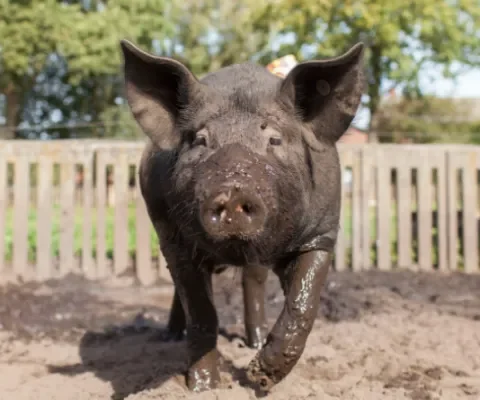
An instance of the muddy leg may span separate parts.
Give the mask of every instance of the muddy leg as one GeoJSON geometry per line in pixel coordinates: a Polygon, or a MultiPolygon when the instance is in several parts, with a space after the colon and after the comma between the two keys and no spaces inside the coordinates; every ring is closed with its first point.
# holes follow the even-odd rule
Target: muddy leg
{"type": "Polygon", "coordinates": [[[285,281],[282,285],[286,290],[286,297],[283,310],[271,332],[268,336],[266,344],[251,362],[248,368],[248,376],[251,381],[259,384],[261,389],[266,391],[288,375],[301,356],[317,315],[320,299],[320,294],[326,278],[331,261],[331,254],[323,251],[313,251],[299,255],[295,263],[290,264],[286,273],[278,275],[285,281]]]}
{"type": "Polygon", "coordinates": [[[220,380],[217,362],[218,356],[216,348],[218,331],[218,319],[213,301],[211,273],[206,271],[202,268],[182,265],[172,274],[179,297],[185,311],[189,365],[187,375],[187,384],[190,390],[198,392],[214,388],[220,380]]]}
{"type": "MultiPolygon", "coordinates": [[[[184,337],[184,332],[186,327],[185,314],[177,291],[179,290],[175,289],[170,310],[168,324],[166,329],[161,331],[154,335],[151,339],[154,341],[161,341],[165,342],[176,341],[181,341],[184,337]]],[[[169,265],[169,269],[172,264],[171,262],[169,265]]]]}
{"type": "Polygon", "coordinates": [[[168,324],[166,331],[160,333],[160,334],[156,339],[163,341],[181,341],[184,337],[184,333],[186,326],[185,314],[178,294],[178,290],[175,290],[170,311],[168,324]]]}
{"type": "Polygon", "coordinates": [[[265,282],[268,276],[268,269],[262,266],[244,267],[242,280],[244,309],[244,315],[247,345],[252,348],[260,349],[264,343],[266,327],[264,297],[265,295],[265,282]]]}

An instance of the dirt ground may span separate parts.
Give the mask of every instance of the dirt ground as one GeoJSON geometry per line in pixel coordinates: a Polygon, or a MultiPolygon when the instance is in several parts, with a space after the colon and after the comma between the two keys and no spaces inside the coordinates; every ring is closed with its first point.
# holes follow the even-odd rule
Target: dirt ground
{"type": "MultiPolygon", "coordinates": [[[[185,368],[185,342],[164,344],[155,340],[155,332],[166,322],[172,291],[167,283],[152,288],[127,287],[120,281],[107,284],[89,283],[75,276],[46,284],[0,285],[0,399],[28,400],[159,399],[247,400],[256,398],[255,392],[246,385],[243,370],[255,353],[243,344],[242,305],[239,273],[227,273],[215,279],[216,301],[223,330],[218,347],[223,357],[222,389],[193,395],[186,390],[182,373],[185,368]]],[[[331,272],[324,291],[321,310],[303,356],[290,375],[273,389],[265,400],[324,399],[362,400],[391,399],[433,400],[480,399],[480,276],[474,276],[401,272],[335,273],[331,272]]],[[[268,283],[268,314],[271,324],[281,310],[283,297],[273,274],[268,283]]]]}

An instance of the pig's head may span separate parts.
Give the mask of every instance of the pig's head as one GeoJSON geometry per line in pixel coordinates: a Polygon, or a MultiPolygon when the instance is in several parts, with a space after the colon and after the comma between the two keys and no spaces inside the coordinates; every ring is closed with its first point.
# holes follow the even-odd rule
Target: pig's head
{"type": "Polygon", "coordinates": [[[253,64],[243,64],[226,67],[199,80],[181,63],[169,58],[153,56],[142,51],[129,42],[121,41],[125,64],[126,97],[135,118],[142,129],[160,151],[170,154],[171,168],[163,173],[168,176],[169,184],[162,194],[169,207],[170,217],[175,220],[184,235],[197,246],[206,248],[231,263],[242,263],[251,258],[266,258],[283,252],[304,239],[312,224],[321,224],[322,214],[339,208],[329,208],[332,201],[338,201],[337,191],[339,187],[338,162],[335,143],[348,127],[357,110],[363,88],[362,44],[358,44],[336,59],[299,63],[285,79],[274,76],[264,68],[253,64]]]}

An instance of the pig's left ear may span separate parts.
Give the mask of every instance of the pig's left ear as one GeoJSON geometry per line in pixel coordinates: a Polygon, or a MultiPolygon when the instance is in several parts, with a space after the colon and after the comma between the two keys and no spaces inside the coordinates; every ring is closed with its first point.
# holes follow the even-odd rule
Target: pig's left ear
{"type": "Polygon", "coordinates": [[[177,129],[180,118],[180,111],[201,98],[202,89],[197,79],[185,65],[171,58],[154,56],[143,51],[126,39],[120,42],[124,58],[124,74],[126,98],[134,117],[141,128],[148,137],[162,149],[173,148],[181,141],[177,129]]]}
{"type": "Polygon", "coordinates": [[[349,126],[357,111],[364,88],[363,43],[358,43],[341,56],[331,59],[302,62],[292,69],[282,83],[280,89],[280,99],[292,106],[305,123],[309,125],[317,138],[328,138],[335,141],[339,139],[349,126]]]}

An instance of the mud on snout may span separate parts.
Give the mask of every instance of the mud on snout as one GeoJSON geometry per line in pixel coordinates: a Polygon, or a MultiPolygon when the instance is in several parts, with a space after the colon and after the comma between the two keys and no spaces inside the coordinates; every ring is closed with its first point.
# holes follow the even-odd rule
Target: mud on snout
{"type": "Polygon", "coordinates": [[[195,191],[198,207],[198,218],[205,233],[212,241],[234,240],[253,241],[264,234],[269,221],[279,208],[275,191],[276,176],[275,167],[268,163],[268,159],[250,151],[244,146],[237,144],[232,144],[219,149],[200,165],[196,174],[196,184],[195,191]]]}

